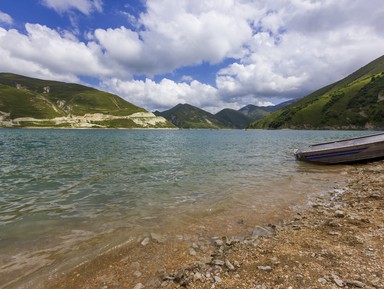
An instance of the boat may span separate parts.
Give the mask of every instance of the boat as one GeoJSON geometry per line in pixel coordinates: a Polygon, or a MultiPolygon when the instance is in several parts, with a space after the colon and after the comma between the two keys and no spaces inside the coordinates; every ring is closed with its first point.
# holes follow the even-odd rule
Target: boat
{"type": "Polygon", "coordinates": [[[373,135],[347,139],[330,142],[316,144],[303,148],[296,149],[294,152],[296,160],[316,163],[325,164],[334,164],[351,163],[366,162],[384,159],[384,133],[383,133],[373,135]]]}

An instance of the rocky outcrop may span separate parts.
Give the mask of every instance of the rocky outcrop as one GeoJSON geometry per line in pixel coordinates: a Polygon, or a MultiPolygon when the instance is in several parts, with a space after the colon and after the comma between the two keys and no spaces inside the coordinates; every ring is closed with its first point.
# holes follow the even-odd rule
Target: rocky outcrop
{"type": "Polygon", "coordinates": [[[159,126],[164,126],[167,124],[167,120],[160,116],[156,116],[152,113],[148,112],[140,112],[125,116],[117,116],[99,113],[90,114],[86,114],[82,116],[69,115],[64,117],[58,117],[51,119],[38,119],[30,117],[26,117],[10,119],[10,113],[0,112],[0,127],[13,127],[28,126],[28,123],[33,123],[40,127],[47,123],[51,123],[55,127],[63,126],[74,128],[106,128],[107,126],[102,123],[115,120],[131,120],[140,128],[151,128],[159,126]]]}

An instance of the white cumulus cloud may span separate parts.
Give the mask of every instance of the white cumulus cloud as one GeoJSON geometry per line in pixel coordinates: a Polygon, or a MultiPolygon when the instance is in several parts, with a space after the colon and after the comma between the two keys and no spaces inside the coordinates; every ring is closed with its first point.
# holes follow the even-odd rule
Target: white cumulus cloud
{"type": "Polygon", "coordinates": [[[137,105],[148,108],[150,110],[165,110],[179,103],[188,103],[195,106],[204,108],[208,110],[214,111],[223,104],[218,97],[217,89],[209,85],[201,83],[195,80],[190,83],[177,83],[169,79],[164,78],[158,83],[150,79],[140,80],[124,81],[114,78],[113,79],[105,80],[102,84],[102,88],[117,94],[123,97],[128,101],[137,105]]]}
{"type": "Polygon", "coordinates": [[[8,14],[1,11],[0,12],[0,24],[2,23],[10,25],[13,23],[13,18],[8,14]]]}
{"type": "Polygon", "coordinates": [[[102,65],[100,60],[102,54],[99,47],[92,42],[86,44],[75,40],[75,36],[66,34],[63,36],[56,31],[44,26],[37,24],[26,24],[27,35],[23,34],[13,29],[10,30],[0,29],[0,56],[2,60],[0,66],[1,70],[42,77],[50,77],[54,76],[54,79],[61,80],[66,79],[77,80],[79,75],[100,76],[110,73],[107,67],[102,65]]]}
{"type": "Polygon", "coordinates": [[[367,8],[366,1],[351,1],[342,0],[338,1],[328,0],[302,1],[274,1],[274,5],[264,0],[265,14],[260,17],[256,28],[257,32],[248,43],[248,54],[235,63],[219,71],[216,81],[221,96],[229,101],[243,97],[257,99],[268,97],[272,98],[298,98],[325,85],[338,80],[383,54],[384,39],[378,27],[384,23],[377,15],[384,15],[384,8],[377,0],[373,1],[369,7],[376,7],[373,11],[367,8]]]}
{"type": "Polygon", "coordinates": [[[123,27],[112,29],[97,29],[94,34],[95,38],[105,51],[111,62],[121,64],[133,74],[140,74],[151,75],[168,73],[183,66],[198,65],[205,61],[214,64],[219,63],[228,57],[240,58],[244,52],[244,44],[252,38],[252,30],[248,22],[258,14],[258,10],[249,3],[242,3],[242,1],[220,1],[220,6],[218,1],[160,0],[151,0],[146,2],[147,6],[146,12],[142,13],[138,22],[142,29],[138,31],[133,31],[123,27]]]}
{"type": "Polygon", "coordinates": [[[53,9],[58,12],[62,13],[71,10],[77,10],[81,12],[86,15],[90,14],[94,11],[101,12],[103,9],[103,4],[102,0],[42,0],[43,5],[53,9]]]}

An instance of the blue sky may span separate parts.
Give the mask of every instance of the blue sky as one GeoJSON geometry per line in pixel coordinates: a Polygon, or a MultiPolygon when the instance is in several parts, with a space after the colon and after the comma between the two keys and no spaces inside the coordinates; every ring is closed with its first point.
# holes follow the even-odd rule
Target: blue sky
{"type": "Polygon", "coordinates": [[[163,0],[28,0],[24,1],[0,0],[0,71],[17,73],[33,77],[86,84],[115,93],[133,103],[151,111],[168,109],[179,103],[188,103],[215,113],[224,108],[238,109],[248,104],[265,105],[303,96],[327,84],[341,79],[367,63],[384,54],[384,7],[381,0],[163,0]]]}

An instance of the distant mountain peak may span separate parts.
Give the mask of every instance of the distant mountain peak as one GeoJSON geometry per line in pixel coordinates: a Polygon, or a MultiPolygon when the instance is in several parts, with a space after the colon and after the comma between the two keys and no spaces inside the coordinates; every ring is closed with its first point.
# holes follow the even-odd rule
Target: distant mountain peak
{"type": "Polygon", "coordinates": [[[231,128],[235,128],[232,124],[227,122],[204,110],[189,104],[178,104],[170,109],[156,114],[162,116],[171,122],[176,126],[180,128],[191,129],[212,129],[231,128]]]}

